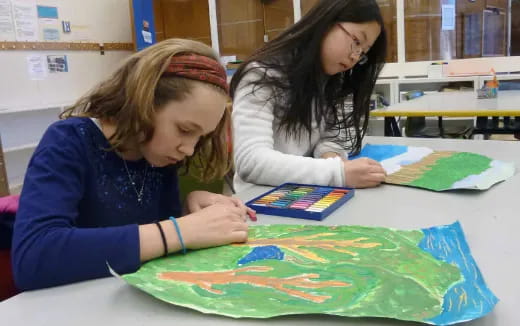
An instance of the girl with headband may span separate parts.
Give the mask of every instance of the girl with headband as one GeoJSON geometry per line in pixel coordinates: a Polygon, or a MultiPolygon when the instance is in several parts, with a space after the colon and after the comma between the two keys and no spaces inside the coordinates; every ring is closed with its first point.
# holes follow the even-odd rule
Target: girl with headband
{"type": "Polygon", "coordinates": [[[226,109],[228,90],[225,71],[210,47],[198,42],[171,38],[133,55],[111,76],[61,115],[64,119],[51,125],[45,133],[28,166],[14,229],[12,249],[14,278],[19,290],[35,289],[109,276],[108,263],[117,273],[129,273],[137,270],[143,262],[175,252],[247,241],[246,214],[253,214],[240,200],[198,190],[189,194],[184,205],[180,203],[177,172],[178,168],[188,169],[194,165],[202,171],[201,179],[206,180],[223,176],[230,168],[230,152],[227,147],[226,136],[229,113],[226,109]]]}

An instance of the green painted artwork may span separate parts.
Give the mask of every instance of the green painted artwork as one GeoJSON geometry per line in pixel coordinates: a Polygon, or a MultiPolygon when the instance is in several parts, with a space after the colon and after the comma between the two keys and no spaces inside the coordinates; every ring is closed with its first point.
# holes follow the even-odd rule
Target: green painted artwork
{"type": "Polygon", "coordinates": [[[385,228],[355,226],[273,225],[251,227],[248,243],[193,251],[185,255],[174,255],[146,263],[135,273],[122,276],[125,281],[159,299],[173,304],[191,308],[204,312],[234,317],[264,318],[294,314],[328,314],[353,317],[385,317],[441,325],[469,320],[483,316],[492,310],[497,300],[487,287],[472,257],[459,224],[412,231],[403,231],[385,228]]]}
{"type": "Polygon", "coordinates": [[[457,189],[466,189],[485,190],[497,183],[506,180],[515,174],[515,167],[513,163],[508,163],[493,159],[476,153],[447,151],[435,151],[426,147],[417,147],[394,145],[380,145],[366,144],[357,157],[350,158],[366,157],[371,158],[381,163],[387,174],[385,183],[415,187],[438,191],[457,189]]]}

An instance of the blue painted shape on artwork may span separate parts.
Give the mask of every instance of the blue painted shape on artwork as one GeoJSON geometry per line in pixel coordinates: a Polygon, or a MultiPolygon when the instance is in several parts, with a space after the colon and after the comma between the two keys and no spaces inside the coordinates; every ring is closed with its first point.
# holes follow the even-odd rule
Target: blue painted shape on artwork
{"type": "Polygon", "coordinates": [[[237,262],[239,265],[243,265],[252,262],[269,259],[284,260],[284,253],[276,246],[263,246],[261,247],[255,247],[251,252],[237,262]]]}
{"type": "Polygon", "coordinates": [[[439,227],[434,227],[422,230],[425,236],[418,246],[436,258],[442,261],[458,266],[463,276],[463,281],[456,284],[449,289],[444,298],[443,305],[443,313],[428,321],[438,325],[444,325],[456,323],[474,319],[482,317],[488,314],[494,307],[498,301],[496,297],[486,285],[478,267],[471,254],[463,232],[460,223],[457,222],[453,224],[439,227]],[[467,299],[459,305],[459,299],[465,292],[467,299]]]}
{"type": "Polygon", "coordinates": [[[380,162],[380,161],[400,155],[408,151],[408,146],[400,145],[380,145],[366,144],[357,156],[349,157],[349,161],[350,160],[358,158],[367,157],[375,160],[380,162]]]}

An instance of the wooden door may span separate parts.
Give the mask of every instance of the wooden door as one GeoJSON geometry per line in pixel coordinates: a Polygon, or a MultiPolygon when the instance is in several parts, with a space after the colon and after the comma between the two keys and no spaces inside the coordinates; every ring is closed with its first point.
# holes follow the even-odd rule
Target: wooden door
{"type": "Polygon", "coordinates": [[[209,17],[209,8],[207,0],[154,0],[154,9],[157,41],[170,38],[182,38],[196,40],[211,46],[211,35],[209,17]]]}
{"type": "Polygon", "coordinates": [[[396,0],[376,0],[380,8],[383,19],[385,28],[387,35],[387,39],[388,45],[386,62],[397,62],[397,17],[396,0]]]}
{"type": "Polygon", "coordinates": [[[257,0],[216,0],[220,51],[221,55],[236,55],[238,59],[245,59],[264,44],[264,20],[263,7],[261,1],[257,0]]]}
{"type": "Polygon", "coordinates": [[[320,0],[301,0],[301,12],[302,16],[303,16],[309,12],[312,7],[317,4],[320,0]]]}
{"type": "MultiPolygon", "coordinates": [[[[508,6],[508,0],[486,0],[486,6],[489,7],[493,7],[498,8],[503,10],[507,10],[508,6]]],[[[512,1],[515,2],[515,0],[512,1]]]]}
{"type": "Polygon", "coordinates": [[[511,26],[511,55],[516,56],[520,56],[520,0],[512,0],[511,17],[512,22],[511,26]]]}
{"type": "Polygon", "coordinates": [[[217,0],[217,9],[218,25],[220,49],[221,55],[236,55],[238,59],[244,59],[248,57],[256,50],[263,46],[267,40],[268,41],[276,37],[282,31],[293,24],[293,11],[292,0],[217,0]]]}
{"type": "Polygon", "coordinates": [[[457,24],[454,30],[443,30],[442,25],[442,4],[448,4],[450,0],[405,0],[405,26],[406,60],[409,61],[444,60],[457,57],[456,44],[456,38],[457,24]]]}
{"type": "Polygon", "coordinates": [[[294,17],[293,0],[263,0],[264,18],[264,27],[265,41],[269,41],[273,39],[277,36],[283,31],[294,24],[294,17]]]}

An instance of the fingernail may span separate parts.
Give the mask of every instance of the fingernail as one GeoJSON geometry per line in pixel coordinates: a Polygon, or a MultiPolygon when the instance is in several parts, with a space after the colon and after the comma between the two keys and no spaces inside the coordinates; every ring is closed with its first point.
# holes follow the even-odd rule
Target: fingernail
{"type": "Polygon", "coordinates": [[[253,222],[257,221],[256,213],[253,211],[248,211],[248,213],[247,213],[249,216],[252,222],[253,220],[253,222]]]}

